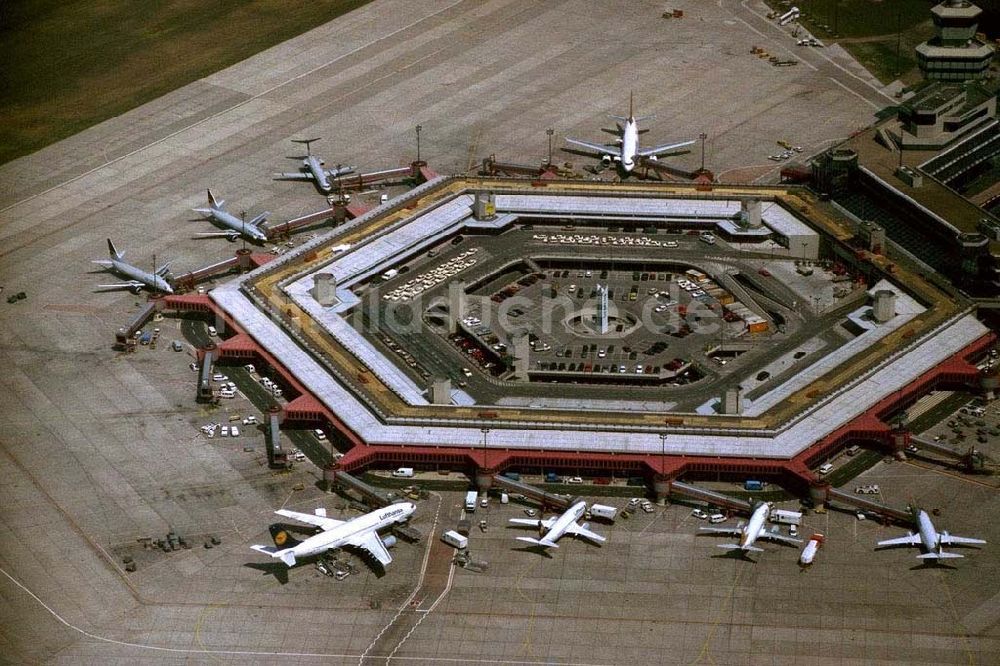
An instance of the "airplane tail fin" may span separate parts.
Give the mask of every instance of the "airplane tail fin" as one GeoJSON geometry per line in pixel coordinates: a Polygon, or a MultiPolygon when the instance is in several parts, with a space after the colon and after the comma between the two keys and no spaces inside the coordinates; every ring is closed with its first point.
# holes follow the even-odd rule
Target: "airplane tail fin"
{"type": "Polygon", "coordinates": [[[301,139],[293,139],[290,141],[297,143],[305,144],[307,149],[307,155],[311,155],[311,150],[310,143],[320,140],[321,137],[315,137],[317,138],[301,139]]]}
{"type": "Polygon", "coordinates": [[[124,257],[124,253],[117,250],[117,249],[110,238],[108,238],[107,241],[110,256],[115,259],[119,259],[120,260],[124,257]]]}
{"type": "Polygon", "coordinates": [[[960,554],[942,551],[940,552],[935,552],[923,554],[917,556],[918,559],[927,560],[950,559],[963,558],[964,556],[960,554]]]}
{"type": "Polygon", "coordinates": [[[225,204],[225,200],[217,200],[209,187],[208,187],[207,192],[209,208],[213,210],[221,210],[222,206],[225,204]]]}
{"type": "Polygon", "coordinates": [[[269,530],[275,545],[279,548],[286,549],[293,548],[302,542],[296,539],[281,525],[276,523],[269,526],[269,530]]]}
{"type": "Polygon", "coordinates": [[[525,542],[538,546],[549,548],[558,548],[558,545],[556,543],[548,541],[544,539],[537,539],[530,537],[516,537],[516,539],[525,542]]]}

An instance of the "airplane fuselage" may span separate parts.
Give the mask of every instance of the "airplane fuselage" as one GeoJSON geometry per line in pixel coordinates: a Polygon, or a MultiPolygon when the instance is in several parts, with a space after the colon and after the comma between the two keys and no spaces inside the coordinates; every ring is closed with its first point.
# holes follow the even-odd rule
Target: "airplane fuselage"
{"type": "Polygon", "coordinates": [[[638,148],[638,128],[636,120],[630,116],[626,121],[623,127],[620,157],[620,163],[623,170],[627,172],[631,172],[635,166],[635,160],[638,148]]]}
{"type": "Polygon", "coordinates": [[[210,215],[216,222],[225,227],[244,235],[253,240],[265,243],[268,239],[267,235],[259,228],[253,225],[247,224],[240,218],[224,210],[212,209],[210,215]]]}
{"type": "Polygon", "coordinates": [[[558,518],[552,526],[546,533],[542,541],[553,543],[566,533],[567,529],[581,517],[586,512],[586,503],[582,501],[572,506],[558,518]]]}
{"type": "Polygon", "coordinates": [[[305,158],[304,163],[305,166],[311,174],[318,188],[325,193],[331,192],[332,186],[321,161],[313,155],[310,155],[305,158]]]}
{"type": "Polygon", "coordinates": [[[166,279],[158,275],[140,269],[122,260],[113,258],[110,260],[112,270],[116,273],[126,278],[140,282],[153,289],[165,293],[170,294],[174,293],[172,287],[167,283],[166,279]]]}
{"type": "Polygon", "coordinates": [[[415,512],[416,506],[411,503],[398,503],[369,513],[307,539],[296,545],[292,550],[297,559],[317,555],[332,549],[342,546],[359,533],[377,531],[396,523],[402,522],[415,512]]]}
{"type": "Polygon", "coordinates": [[[765,524],[770,510],[769,504],[761,503],[753,512],[747,524],[743,529],[739,544],[741,549],[748,550],[753,546],[754,542],[758,539],[765,524]]]}
{"type": "Polygon", "coordinates": [[[917,522],[918,532],[924,549],[928,552],[936,552],[940,550],[940,536],[926,512],[920,509],[917,514],[917,522]]]}

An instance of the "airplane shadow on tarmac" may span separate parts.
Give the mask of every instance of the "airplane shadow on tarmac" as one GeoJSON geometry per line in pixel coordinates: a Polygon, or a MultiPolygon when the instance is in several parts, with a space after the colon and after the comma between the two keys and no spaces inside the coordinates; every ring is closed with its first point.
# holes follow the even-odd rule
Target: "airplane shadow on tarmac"
{"type": "Polygon", "coordinates": [[[280,584],[284,585],[289,582],[289,569],[283,562],[246,562],[243,566],[261,571],[266,575],[273,575],[280,584]]]}

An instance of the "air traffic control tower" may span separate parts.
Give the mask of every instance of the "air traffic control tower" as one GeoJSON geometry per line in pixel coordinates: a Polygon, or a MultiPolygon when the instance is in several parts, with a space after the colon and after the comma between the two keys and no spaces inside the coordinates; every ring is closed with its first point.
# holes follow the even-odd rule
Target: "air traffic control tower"
{"type": "Polygon", "coordinates": [[[919,66],[925,78],[932,80],[963,81],[985,78],[993,53],[992,47],[975,38],[981,9],[967,0],[947,0],[930,9],[937,32],[933,38],[916,46],[916,52],[919,66]]]}

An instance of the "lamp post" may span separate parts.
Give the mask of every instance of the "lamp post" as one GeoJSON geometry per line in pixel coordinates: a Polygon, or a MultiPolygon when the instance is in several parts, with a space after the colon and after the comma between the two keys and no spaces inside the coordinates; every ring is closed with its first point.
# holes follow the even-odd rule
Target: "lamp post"
{"type": "Polygon", "coordinates": [[[418,124],[415,128],[416,133],[417,153],[417,162],[421,162],[420,151],[420,135],[422,128],[422,126],[418,124]]]}
{"type": "Polygon", "coordinates": [[[487,436],[491,428],[485,427],[480,428],[483,435],[483,447],[484,451],[483,464],[484,471],[487,467],[487,436]]]}
{"type": "Polygon", "coordinates": [[[705,171],[705,142],[707,138],[707,134],[703,132],[698,135],[701,141],[701,171],[705,171]]]}
{"type": "Polygon", "coordinates": [[[246,216],[246,212],[244,209],[241,213],[241,228],[242,248],[245,252],[246,248],[246,222],[245,220],[246,216]]]}
{"type": "Polygon", "coordinates": [[[552,161],[552,137],[554,133],[554,129],[549,128],[545,130],[548,137],[548,156],[547,165],[551,167],[552,161]]]}

